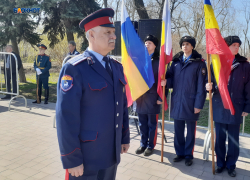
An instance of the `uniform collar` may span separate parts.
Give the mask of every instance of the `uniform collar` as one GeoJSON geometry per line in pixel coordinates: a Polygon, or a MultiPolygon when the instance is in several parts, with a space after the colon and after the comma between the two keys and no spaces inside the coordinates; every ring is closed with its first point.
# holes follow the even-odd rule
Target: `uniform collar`
{"type": "Polygon", "coordinates": [[[151,60],[153,60],[152,56],[153,56],[154,53],[153,53],[149,55],[151,60]]]}
{"type": "Polygon", "coordinates": [[[69,55],[74,55],[76,52],[76,47],[72,53],[70,52],[69,51],[69,55]]]}
{"type": "Polygon", "coordinates": [[[45,52],[44,54],[38,54],[41,56],[45,56],[45,52]]]}
{"type": "Polygon", "coordinates": [[[184,54],[183,55],[182,59],[183,61],[183,62],[187,63],[185,62],[189,61],[190,57],[191,59],[192,54],[186,58],[184,54]]]}
{"type": "Polygon", "coordinates": [[[102,61],[104,56],[103,56],[100,54],[94,51],[88,47],[87,50],[94,55],[99,62],[101,62],[102,61]]]}

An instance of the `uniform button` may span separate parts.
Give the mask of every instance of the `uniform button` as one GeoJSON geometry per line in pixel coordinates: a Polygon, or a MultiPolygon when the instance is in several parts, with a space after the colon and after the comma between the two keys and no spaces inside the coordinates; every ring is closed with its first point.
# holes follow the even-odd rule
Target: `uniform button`
{"type": "Polygon", "coordinates": [[[118,124],[117,123],[116,128],[118,128],[118,124]]]}
{"type": "Polygon", "coordinates": [[[117,113],[117,118],[119,115],[119,113],[117,113]]]}
{"type": "Polygon", "coordinates": [[[117,104],[118,106],[118,102],[117,100],[117,104]]]}

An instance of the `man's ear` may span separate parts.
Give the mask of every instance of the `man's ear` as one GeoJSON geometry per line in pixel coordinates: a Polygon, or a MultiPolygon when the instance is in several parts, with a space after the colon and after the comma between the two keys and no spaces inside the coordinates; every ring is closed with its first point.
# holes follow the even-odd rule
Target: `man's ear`
{"type": "Polygon", "coordinates": [[[90,38],[94,38],[94,31],[92,30],[90,30],[89,33],[90,38]]]}

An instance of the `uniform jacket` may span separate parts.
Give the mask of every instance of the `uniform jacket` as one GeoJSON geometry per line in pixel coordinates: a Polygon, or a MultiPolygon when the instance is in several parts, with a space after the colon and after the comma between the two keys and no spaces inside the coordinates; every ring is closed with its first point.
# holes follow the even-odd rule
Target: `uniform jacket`
{"type": "Polygon", "coordinates": [[[34,63],[34,67],[35,71],[37,67],[38,68],[41,70],[42,74],[41,73],[40,78],[46,78],[50,76],[49,71],[49,70],[51,67],[51,63],[50,56],[49,56],[45,54],[41,55],[39,55],[35,57],[34,63]]]}
{"type": "Polygon", "coordinates": [[[70,51],[67,55],[67,56],[70,55],[76,55],[81,54],[75,49],[72,54],[70,51]]]}
{"type": "Polygon", "coordinates": [[[207,72],[205,61],[197,51],[193,50],[191,58],[184,64],[182,59],[184,53],[182,52],[177,53],[173,58],[172,63],[169,69],[166,74],[167,83],[168,88],[172,86],[173,90],[171,97],[171,115],[170,113],[171,118],[178,120],[197,121],[199,117],[199,114],[194,114],[194,108],[202,109],[204,105],[206,97],[206,91],[205,87],[207,72]],[[171,85],[168,83],[171,82],[171,85]]]}
{"type": "MultiPolygon", "coordinates": [[[[76,49],[72,52],[74,53],[69,52],[66,57],[71,55],[76,56],[74,55],[79,55],[80,54],[76,49]]],[[[70,59],[73,57],[68,57],[66,61],[65,62],[65,63],[70,59]]]]}
{"type": "Polygon", "coordinates": [[[211,80],[213,83],[213,92],[214,92],[212,100],[213,104],[213,118],[215,122],[229,124],[241,124],[243,119],[242,116],[242,112],[245,112],[250,113],[250,65],[246,58],[237,54],[235,57],[235,62],[233,63],[232,70],[229,81],[228,85],[228,89],[233,105],[235,109],[235,115],[231,115],[231,114],[230,110],[224,109],[224,108],[217,84],[214,76],[212,67],[211,66],[212,75],[211,80]]]}
{"type": "MultiPolygon", "coordinates": [[[[11,69],[12,67],[12,73],[16,73],[16,64],[15,59],[13,55],[11,55],[11,59],[10,63],[12,63],[8,66],[10,66],[11,69]]],[[[21,59],[19,55],[13,52],[11,53],[15,54],[15,55],[17,59],[17,63],[18,67],[17,70],[18,68],[18,72],[21,67],[21,59]]],[[[7,59],[9,55],[6,54],[5,57],[7,62],[7,59]]],[[[5,66],[6,64],[4,60],[4,62],[4,72],[5,70],[5,66]]]]}
{"type": "Polygon", "coordinates": [[[105,169],[115,164],[120,162],[121,144],[129,144],[130,140],[129,133],[129,123],[125,87],[126,83],[123,72],[123,68],[121,64],[115,60],[110,59],[110,63],[113,74],[113,80],[105,69],[92,53],[87,50],[82,54],[78,55],[67,62],[63,67],[60,73],[57,89],[56,119],[57,125],[57,131],[62,163],[64,168],[66,169],[78,166],[83,163],[85,169],[94,170],[105,169]]]}
{"type": "Polygon", "coordinates": [[[159,56],[158,52],[157,54],[154,53],[151,60],[152,60],[152,65],[155,82],[151,88],[144,94],[136,100],[137,107],[136,112],[142,114],[159,114],[160,112],[160,105],[157,104],[157,100],[158,100],[162,101],[157,92],[158,78],[159,60],[159,56]]]}

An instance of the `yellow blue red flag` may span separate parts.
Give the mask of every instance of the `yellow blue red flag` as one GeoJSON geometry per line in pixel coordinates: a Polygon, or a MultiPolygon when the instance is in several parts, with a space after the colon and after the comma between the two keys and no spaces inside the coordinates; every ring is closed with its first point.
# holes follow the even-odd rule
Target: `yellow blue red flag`
{"type": "Polygon", "coordinates": [[[132,105],[133,101],[134,101],[150,89],[154,83],[154,78],[151,59],[145,46],[137,34],[125,8],[124,2],[122,2],[122,6],[121,29],[121,40],[122,58],[122,62],[127,83],[126,88],[127,98],[128,102],[128,106],[132,105]]]}

